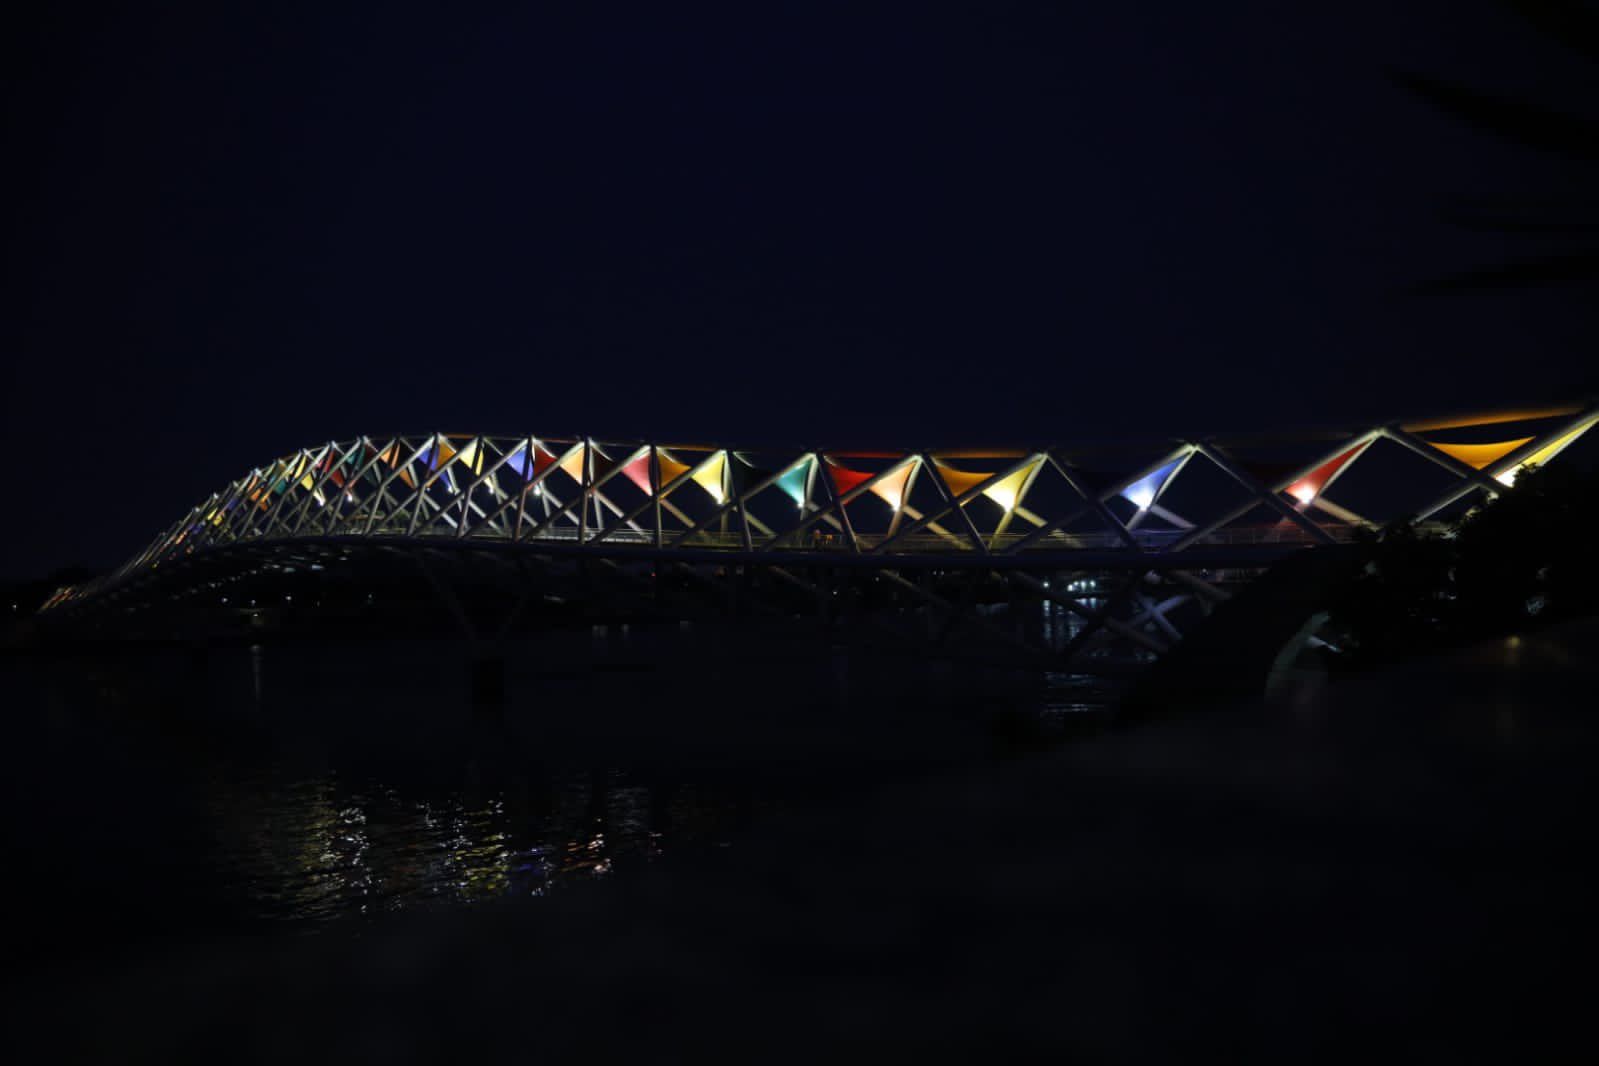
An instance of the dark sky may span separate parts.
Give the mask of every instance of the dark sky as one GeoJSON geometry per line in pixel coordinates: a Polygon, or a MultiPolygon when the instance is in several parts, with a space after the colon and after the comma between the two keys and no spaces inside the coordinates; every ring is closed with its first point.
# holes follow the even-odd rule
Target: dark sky
{"type": "Polygon", "coordinates": [[[8,464],[2,571],[33,574],[67,562],[115,563],[224,481],[297,446],[367,432],[445,430],[835,443],[967,443],[1278,426],[1497,404],[1582,379],[1593,342],[1584,289],[1407,296],[1414,283],[1502,258],[1512,245],[1447,225],[1440,212],[1461,201],[1573,184],[1572,167],[1461,126],[1396,86],[1386,71],[1398,67],[1559,101],[1594,91],[1593,67],[1484,0],[1399,4],[1007,4],[959,5],[586,5],[392,5],[291,15],[283,6],[57,6],[46,21],[8,27],[5,37],[4,427],[8,464]]]}

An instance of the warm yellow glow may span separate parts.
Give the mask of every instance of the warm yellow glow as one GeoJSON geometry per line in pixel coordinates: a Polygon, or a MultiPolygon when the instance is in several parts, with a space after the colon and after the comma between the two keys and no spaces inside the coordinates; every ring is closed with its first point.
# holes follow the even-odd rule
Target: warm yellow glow
{"type": "Polygon", "coordinates": [[[1451,429],[1477,427],[1519,421],[1527,421],[1573,414],[1580,410],[1580,406],[1561,406],[1535,409],[1521,409],[1432,419],[1406,423],[1402,426],[1405,430],[1414,433],[1438,431],[1451,429]]]}
{"type": "Polygon", "coordinates": [[[668,455],[664,450],[656,448],[657,461],[660,469],[660,479],[663,486],[671,484],[691,469],[691,464],[680,462],[668,455]]]}
{"type": "Polygon", "coordinates": [[[896,471],[887,475],[872,485],[871,491],[890,505],[896,512],[902,507],[905,489],[914,466],[914,462],[906,462],[896,471]]]}
{"type": "Polygon", "coordinates": [[[559,468],[579,483],[583,482],[583,474],[585,462],[585,451],[586,445],[580,444],[573,447],[560,462],[559,468]]]}
{"type": "Polygon", "coordinates": [[[1432,446],[1463,463],[1476,469],[1481,470],[1528,443],[1535,438],[1528,437],[1520,439],[1483,444],[1452,444],[1429,442],[1432,446]]]}
{"type": "Polygon", "coordinates": [[[1561,451],[1590,429],[1594,423],[1590,422],[1571,431],[1535,452],[1524,461],[1528,464],[1541,465],[1554,458],[1561,451]]]}
{"type": "Polygon", "coordinates": [[[717,452],[713,457],[701,465],[692,475],[692,479],[709,493],[718,505],[725,503],[725,493],[723,487],[723,480],[726,464],[726,452],[717,452]]]}
{"type": "Polygon", "coordinates": [[[935,463],[941,476],[953,495],[959,497],[970,491],[989,477],[989,473],[978,471],[964,471],[949,466],[935,459],[935,463]]]}
{"type": "Polygon", "coordinates": [[[1536,451],[1520,463],[1496,475],[1496,480],[1508,487],[1512,487],[1517,477],[1526,465],[1542,465],[1552,459],[1589,429],[1594,424],[1590,422],[1570,431],[1536,451]]]}
{"type": "Polygon", "coordinates": [[[985,488],[983,494],[998,504],[1007,512],[1012,511],[1017,504],[1022,485],[1037,466],[1036,462],[1015,471],[985,488]]]}

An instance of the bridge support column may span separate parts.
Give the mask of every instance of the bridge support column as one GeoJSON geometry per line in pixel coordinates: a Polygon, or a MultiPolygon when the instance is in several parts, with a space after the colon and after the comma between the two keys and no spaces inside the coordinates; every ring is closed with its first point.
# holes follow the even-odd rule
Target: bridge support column
{"type": "Polygon", "coordinates": [[[498,649],[490,650],[473,646],[470,656],[469,665],[469,695],[474,712],[480,714],[492,714],[500,712],[504,706],[506,694],[506,658],[498,649]]]}

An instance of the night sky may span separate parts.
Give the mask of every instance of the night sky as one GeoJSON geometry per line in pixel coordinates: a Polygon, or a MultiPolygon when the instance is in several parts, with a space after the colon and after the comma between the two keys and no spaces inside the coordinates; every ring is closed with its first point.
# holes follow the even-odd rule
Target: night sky
{"type": "Polygon", "coordinates": [[[115,564],[222,483],[279,454],[332,437],[436,429],[748,442],[923,445],[1278,427],[1486,406],[1592,388],[1592,287],[1434,292],[1419,284],[1527,250],[1528,241],[1456,228],[1442,217],[1451,205],[1592,183],[1570,163],[1505,143],[1442,114],[1395,83],[1393,70],[1417,71],[1574,106],[1596,101],[1596,67],[1485,0],[1400,4],[1005,4],[958,5],[539,5],[373,5],[365,12],[136,5],[104,10],[69,4],[5,32],[4,427],[7,465],[0,573],[33,575],[67,563],[115,564]]]}

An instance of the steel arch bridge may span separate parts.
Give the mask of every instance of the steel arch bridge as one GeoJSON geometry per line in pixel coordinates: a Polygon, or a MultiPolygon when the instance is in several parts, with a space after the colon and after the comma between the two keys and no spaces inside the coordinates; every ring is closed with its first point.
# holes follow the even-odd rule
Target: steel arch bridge
{"type": "Polygon", "coordinates": [[[116,571],[98,581],[57,591],[43,610],[60,617],[120,605],[125,611],[202,563],[247,558],[266,566],[335,565],[353,549],[602,563],[619,571],[641,563],[652,575],[669,568],[748,588],[751,574],[824,603],[852,573],[897,591],[889,606],[930,611],[1049,656],[1071,658],[1115,639],[1156,655],[1180,639],[1185,617],[1204,614],[1239,581],[1292,551],[1350,541],[1358,531],[1404,514],[1424,523],[1443,521],[1512,483],[1520,469],[1552,460],[1599,421],[1599,405],[1589,403],[1274,436],[1214,437],[1117,444],[976,449],[830,450],[444,433],[366,437],[308,447],[253,470],[203,500],[116,571]],[[1072,625],[1047,636],[995,621],[993,607],[1019,598],[1070,617],[1072,625]]]}

